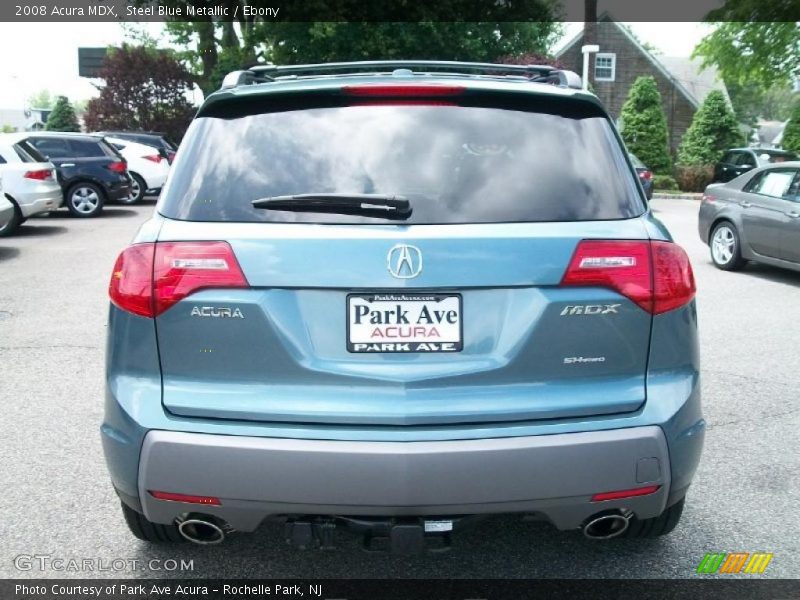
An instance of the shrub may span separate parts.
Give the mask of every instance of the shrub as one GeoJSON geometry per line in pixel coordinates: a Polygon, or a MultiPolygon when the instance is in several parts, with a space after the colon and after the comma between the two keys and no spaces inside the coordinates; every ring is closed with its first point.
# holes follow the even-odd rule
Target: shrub
{"type": "Polygon", "coordinates": [[[782,145],[784,149],[800,153],[800,100],[796,101],[789,121],[784,131],[782,145]]]}
{"type": "Polygon", "coordinates": [[[703,192],[706,186],[713,182],[713,165],[678,165],[675,169],[675,179],[680,190],[687,192],[703,192]]]}
{"type": "Polygon", "coordinates": [[[724,151],[741,143],[742,139],[737,121],[733,111],[722,93],[718,89],[710,92],[694,116],[691,124],[681,142],[678,152],[678,164],[684,166],[697,166],[712,165],[720,159],[724,151]]]}
{"type": "Polygon", "coordinates": [[[640,76],[635,81],[622,108],[620,116],[622,124],[621,134],[629,150],[656,173],[668,173],[671,166],[671,160],[669,155],[667,126],[660,94],[653,76],[640,76]]]}
{"type": "Polygon", "coordinates": [[[657,174],[653,176],[653,184],[655,190],[678,190],[678,184],[674,178],[670,175],[657,174]]]}

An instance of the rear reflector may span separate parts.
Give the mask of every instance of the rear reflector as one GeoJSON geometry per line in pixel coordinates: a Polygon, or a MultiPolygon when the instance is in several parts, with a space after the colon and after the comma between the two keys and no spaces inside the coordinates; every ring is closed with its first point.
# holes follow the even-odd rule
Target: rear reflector
{"type": "Polygon", "coordinates": [[[109,293],[112,303],[123,310],[145,317],[156,317],[187,296],[199,290],[211,288],[247,288],[248,283],[229,244],[225,242],[168,242],[137,244],[130,246],[121,253],[115,265],[109,288],[109,293]]]}
{"type": "Polygon", "coordinates": [[[42,181],[51,180],[54,178],[52,169],[42,169],[38,170],[28,171],[23,175],[24,178],[34,180],[40,180],[42,181]]]}
{"type": "Polygon", "coordinates": [[[620,499],[648,495],[654,493],[660,489],[661,485],[653,485],[646,487],[624,490],[600,493],[593,495],[591,499],[592,502],[620,499]]]}
{"type": "Polygon", "coordinates": [[[347,95],[363,97],[415,97],[452,96],[462,94],[465,89],[463,86],[454,85],[432,84],[416,84],[412,85],[404,84],[374,84],[370,85],[351,85],[342,87],[342,92],[347,95]]]}
{"type": "Polygon", "coordinates": [[[163,500],[206,505],[220,506],[221,504],[220,500],[216,497],[204,496],[188,495],[175,493],[156,491],[149,491],[150,495],[156,499],[163,500]]]}
{"type": "Polygon", "coordinates": [[[115,161],[108,164],[107,167],[110,170],[117,173],[125,173],[127,169],[127,163],[124,161],[115,161]]]}
{"type": "Polygon", "coordinates": [[[694,297],[696,289],[692,269],[685,251],[675,243],[660,241],[633,241],[583,240],[578,245],[561,283],[562,286],[589,286],[609,288],[618,292],[652,314],[660,314],[687,304],[694,297]]]}

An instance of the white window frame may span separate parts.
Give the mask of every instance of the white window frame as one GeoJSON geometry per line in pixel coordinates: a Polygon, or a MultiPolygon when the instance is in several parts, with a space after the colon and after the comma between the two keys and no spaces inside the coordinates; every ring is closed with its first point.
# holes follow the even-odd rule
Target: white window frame
{"type": "MultiPolygon", "coordinates": [[[[595,56],[595,66],[594,77],[596,81],[607,81],[611,82],[615,81],[616,67],[616,53],[597,53],[595,56]],[[601,77],[597,75],[598,65],[598,60],[601,59],[610,59],[611,61],[610,67],[611,73],[610,77],[601,77]]],[[[601,66],[602,69],[608,69],[608,66],[601,66]]]]}

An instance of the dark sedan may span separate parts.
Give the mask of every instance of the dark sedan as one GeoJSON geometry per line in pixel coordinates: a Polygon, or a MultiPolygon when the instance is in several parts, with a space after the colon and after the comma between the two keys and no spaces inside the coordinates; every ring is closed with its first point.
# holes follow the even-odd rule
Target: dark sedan
{"type": "Polygon", "coordinates": [[[630,159],[633,164],[648,200],[652,199],[654,185],[653,180],[653,173],[644,163],[633,154],[629,153],[630,159]]]}
{"type": "Polygon", "coordinates": [[[706,188],[699,212],[699,233],[702,240],[710,246],[712,260],[717,267],[724,270],[735,270],[741,267],[749,260],[800,271],[800,161],[769,165],[755,169],[724,184],[712,184],[706,188]]]}
{"type": "Polygon", "coordinates": [[[714,182],[727,182],[755,168],[775,164],[799,160],[796,154],[783,150],[763,148],[735,148],[727,151],[714,168],[714,182]]]}

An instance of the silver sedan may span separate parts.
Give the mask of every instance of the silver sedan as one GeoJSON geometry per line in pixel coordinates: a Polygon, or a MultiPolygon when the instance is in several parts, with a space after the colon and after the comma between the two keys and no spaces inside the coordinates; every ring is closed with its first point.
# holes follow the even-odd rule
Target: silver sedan
{"type": "Polygon", "coordinates": [[[706,187],[699,213],[699,233],[702,240],[709,245],[712,260],[717,267],[724,270],[735,270],[740,268],[749,260],[800,271],[800,162],[787,162],[754,169],[724,184],[713,184],[706,187]]]}

